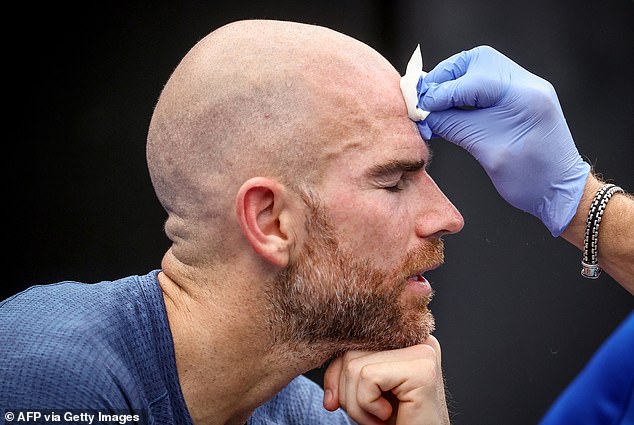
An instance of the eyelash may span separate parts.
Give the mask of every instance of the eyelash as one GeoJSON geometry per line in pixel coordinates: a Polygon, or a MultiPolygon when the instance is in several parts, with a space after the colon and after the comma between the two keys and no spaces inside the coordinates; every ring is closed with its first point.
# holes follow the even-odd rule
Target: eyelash
{"type": "Polygon", "coordinates": [[[406,176],[402,176],[395,185],[383,187],[383,189],[384,189],[390,192],[395,193],[400,192],[404,190],[404,186],[406,182],[406,176]]]}

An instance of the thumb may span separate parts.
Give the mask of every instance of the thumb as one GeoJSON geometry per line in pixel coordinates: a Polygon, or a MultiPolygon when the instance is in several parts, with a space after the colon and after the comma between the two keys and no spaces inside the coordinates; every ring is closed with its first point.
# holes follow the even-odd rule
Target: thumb
{"type": "Polygon", "coordinates": [[[343,359],[339,357],[331,361],[324,374],[324,400],[323,404],[326,409],[330,411],[333,411],[340,407],[339,402],[339,389],[340,377],[343,366],[343,359]]]}

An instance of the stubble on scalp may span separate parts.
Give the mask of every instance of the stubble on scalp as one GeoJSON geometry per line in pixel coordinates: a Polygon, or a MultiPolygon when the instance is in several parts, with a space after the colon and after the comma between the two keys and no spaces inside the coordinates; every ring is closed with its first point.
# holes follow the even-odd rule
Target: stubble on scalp
{"type": "Polygon", "coordinates": [[[185,55],[168,80],[154,109],[148,132],[147,151],[148,169],[158,199],[168,214],[164,229],[172,243],[172,252],[179,261],[194,267],[222,267],[242,250],[240,232],[227,232],[228,225],[237,230],[233,216],[235,195],[244,181],[256,176],[263,176],[285,183],[293,182],[316,183],[322,178],[326,164],[342,150],[377,136],[380,121],[396,105],[405,109],[398,85],[398,74],[391,64],[377,52],[358,40],[324,27],[290,22],[265,20],[248,20],[231,23],[217,29],[201,40],[185,55]],[[386,85],[392,87],[390,99],[386,100],[386,85]]]}

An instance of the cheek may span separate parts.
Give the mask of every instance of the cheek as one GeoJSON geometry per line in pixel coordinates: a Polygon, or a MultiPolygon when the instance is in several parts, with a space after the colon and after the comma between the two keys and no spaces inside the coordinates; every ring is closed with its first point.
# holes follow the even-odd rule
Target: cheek
{"type": "Polygon", "coordinates": [[[345,202],[341,199],[335,201],[335,207],[329,211],[343,248],[349,250],[360,258],[370,260],[374,265],[391,267],[402,259],[404,253],[408,248],[409,235],[411,231],[411,219],[408,209],[396,206],[388,195],[387,199],[378,198],[358,199],[353,202],[349,199],[345,202]]]}

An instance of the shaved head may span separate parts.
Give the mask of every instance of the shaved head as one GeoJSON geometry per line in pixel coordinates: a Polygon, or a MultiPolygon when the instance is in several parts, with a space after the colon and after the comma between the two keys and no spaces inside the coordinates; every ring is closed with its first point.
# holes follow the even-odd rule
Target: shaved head
{"type": "Polygon", "coordinates": [[[281,21],[251,20],[231,23],[216,30],[198,42],[183,58],[164,87],[151,120],[147,144],[148,166],[157,197],[168,213],[165,229],[172,242],[174,255],[186,264],[203,265],[233,254],[227,248],[227,238],[232,238],[231,226],[237,227],[233,220],[235,195],[243,182],[256,175],[274,179],[292,189],[305,189],[318,184],[329,158],[347,147],[361,144],[373,137],[375,121],[381,117],[383,108],[405,107],[398,86],[398,73],[379,53],[357,40],[324,27],[281,21]],[[395,97],[386,100],[386,84],[395,97]]]}

